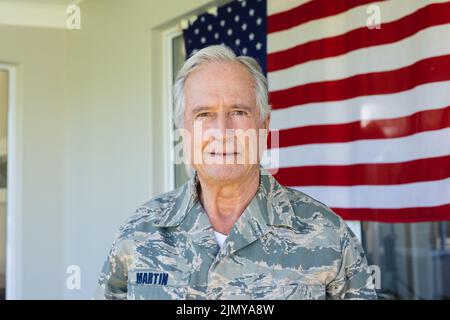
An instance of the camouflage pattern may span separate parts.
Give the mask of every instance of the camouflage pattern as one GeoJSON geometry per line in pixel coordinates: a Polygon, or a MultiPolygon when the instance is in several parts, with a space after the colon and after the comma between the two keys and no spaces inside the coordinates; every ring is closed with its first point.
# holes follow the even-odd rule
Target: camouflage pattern
{"type": "Polygon", "coordinates": [[[197,195],[198,177],[194,177],[182,187],[153,199],[139,208],[136,212],[119,230],[100,275],[96,297],[102,299],[377,299],[374,287],[360,243],[343,221],[326,206],[301,192],[282,186],[265,170],[261,167],[260,183],[257,193],[233,227],[222,248],[216,242],[213,229],[197,195]]]}

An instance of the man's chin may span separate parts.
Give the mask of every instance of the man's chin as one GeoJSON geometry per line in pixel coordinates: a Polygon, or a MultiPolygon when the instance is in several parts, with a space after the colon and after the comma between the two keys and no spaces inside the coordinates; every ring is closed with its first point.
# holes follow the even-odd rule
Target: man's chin
{"type": "Polygon", "coordinates": [[[206,164],[208,165],[203,165],[197,170],[206,176],[210,179],[221,181],[229,181],[238,180],[247,175],[250,169],[250,165],[238,164],[206,164]]]}

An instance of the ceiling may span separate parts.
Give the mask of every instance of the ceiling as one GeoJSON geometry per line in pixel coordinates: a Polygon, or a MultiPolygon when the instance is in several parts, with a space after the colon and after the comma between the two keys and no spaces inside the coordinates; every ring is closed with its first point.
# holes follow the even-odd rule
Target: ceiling
{"type": "Polygon", "coordinates": [[[0,0],[0,3],[17,3],[21,5],[27,4],[38,5],[68,5],[72,3],[76,3],[80,1],[68,0],[0,0]]]}
{"type": "Polygon", "coordinates": [[[66,27],[67,14],[67,7],[72,4],[80,4],[84,0],[0,0],[0,25],[26,26],[37,27],[64,28],[66,27]]]}

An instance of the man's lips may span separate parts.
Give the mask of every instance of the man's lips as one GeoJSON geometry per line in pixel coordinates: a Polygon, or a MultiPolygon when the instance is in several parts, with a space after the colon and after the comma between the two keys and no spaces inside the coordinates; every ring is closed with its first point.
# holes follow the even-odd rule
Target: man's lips
{"type": "Polygon", "coordinates": [[[215,152],[207,152],[208,154],[213,155],[223,155],[221,156],[228,155],[237,155],[241,153],[233,152],[235,153],[231,153],[215,152]]]}

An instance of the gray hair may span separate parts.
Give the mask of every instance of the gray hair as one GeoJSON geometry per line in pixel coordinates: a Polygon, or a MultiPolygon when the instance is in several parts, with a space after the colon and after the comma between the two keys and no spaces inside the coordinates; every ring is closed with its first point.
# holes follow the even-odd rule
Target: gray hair
{"type": "Polygon", "coordinates": [[[247,56],[236,56],[234,52],[228,47],[224,45],[213,45],[200,50],[187,59],[183,66],[178,73],[173,88],[174,104],[175,108],[174,113],[174,122],[177,128],[181,128],[183,124],[184,110],[184,88],[186,79],[198,66],[209,63],[216,62],[226,62],[233,63],[237,62],[246,67],[254,81],[254,86],[256,99],[256,103],[260,112],[261,121],[265,120],[271,109],[271,107],[268,102],[268,89],[267,80],[263,73],[261,68],[258,63],[254,58],[247,56]]]}

